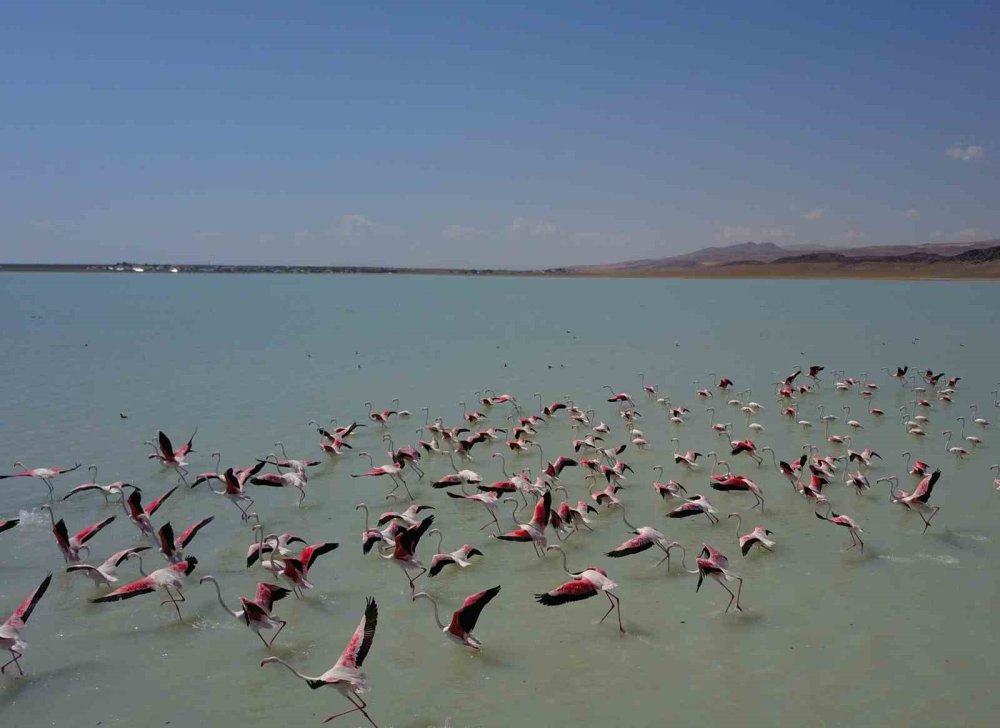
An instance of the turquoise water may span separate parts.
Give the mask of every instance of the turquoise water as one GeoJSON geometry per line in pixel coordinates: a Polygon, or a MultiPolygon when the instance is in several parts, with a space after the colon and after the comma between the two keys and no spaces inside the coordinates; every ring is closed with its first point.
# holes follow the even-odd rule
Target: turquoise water
{"type": "MultiPolygon", "coordinates": [[[[288,623],[273,652],[313,675],[333,665],[372,594],[380,603],[380,624],[368,662],[370,715],[383,726],[622,723],[630,725],[813,724],[832,725],[991,724],[1000,706],[990,670],[1000,646],[993,618],[1000,601],[995,565],[1000,504],[988,467],[1000,459],[991,391],[1000,377],[995,311],[1000,310],[1000,287],[989,283],[900,282],[615,280],[515,278],[82,275],[0,275],[0,467],[97,463],[101,482],[124,479],[142,486],[148,501],[177,478],[146,458],[144,442],[162,428],[179,440],[198,427],[192,471],[212,470],[211,451],[222,450],[224,464],[247,465],[283,441],[293,457],[321,457],[299,510],[292,491],[256,488],[252,492],[267,529],[342,544],[310,571],[315,590],[274,607],[288,623]],[[366,399],[385,409],[396,396],[414,415],[389,427],[397,444],[414,443],[424,408],[458,425],[463,401],[486,387],[515,394],[524,407],[569,396],[613,427],[609,442],[623,442],[623,427],[602,385],[640,395],[637,371],[693,413],[686,425],[672,426],[661,406],[639,399],[649,451],[627,450],[621,457],[635,469],[621,495],[638,525],[652,525],[695,551],[704,540],[723,550],[744,580],[744,614],[722,614],[729,597],[713,582],[696,593],[694,576],[651,569],[652,552],[615,561],[601,555],[628,536],[615,510],[595,516],[595,530],[566,541],[571,569],[601,564],[618,584],[627,635],[605,621],[599,599],[545,609],[531,598],[565,580],[556,553],[538,560],[529,545],[495,542],[478,530],[484,513],[408,477],[417,500],[434,506],[447,550],[472,542],[486,554],[470,568],[422,581],[448,612],[473,591],[504,585],[475,630],[486,649],[477,656],[441,636],[426,603],[412,604],[399,568],[361,552],[357,502],[384,503],[385,482],[347,477],[362,470],[365,458],[324,459],[308,420],[363,419],[366,399]],[[852,515],[865,528],[865,553],[841,552],[847,533],[815,519],[810,507],[770,465],[728,458],[764,488],[768,511],[746,515],[751,498],[709,490],[706,477],[672,465],[673,436],[682,450],[719,448],[695,389],[717,371],[764,405],[756,442],[791,460],[807,441],[835,454],[818,427],[808,433],[780,416],[771,385],[776,375],[813,362],[827,365],[823,392],[803,398],[802,416],[817,423],[819,403],[837,415],[845,403],[867,428],[855,434],[855,450],[870,445],[886,457],[870,478],[903,473],[899,455],[906,448],[945,471],[932,500],[943,508],[925,535],[919,517],[886,502],[885,483],[863,496],[835,482],[828,487],[834,510],[852,515]],[[907,437],[895,412],[912,397],[879,369],[904,364],[963,376],[952,406],[933,403],[928,439],[907,437]],[[705,492],[723,515],[722,524],[663,518],[669,508],[650,489],[656,462],[693,492],[705,492]],[[962,462],[947,453],[942,435],[974,402],[995,426],[976,433],[986,442],[962,462]],[[728,512],[775,531],[776,551],[740,558],[728,512]],[[890,413],[881,423],[867,415],[859,395],[832,390],[835,368],[879,382],[875,404],[890,413]]],[[[54,582],[26,628],[25,678],[0,677],[0,719],[6,725],[194,725],[197,720],[311,725],[350,706],[334,689],[312,691],[279,668],[256,666],[268,653],[253,634],[220,610],[211,585],[197,586],[197,576],[216,575],[231,606],[260,578],[242,564],[251,537],[232,506],[202,489],[179,489],[153,520],[180,528],[205,515],[217,516],[187,550],[201,561],[187,586],[182,623],[152,595],[117,604],[92,605],[93,583],[67,573],[49,530],[42,482],[0,480],[0,519],[21,515],[21,526],[0,536],[0,611],[8,612],[51,570],[54,582]]],[[[138,542],[135,528],[96,494],[57,504],[71,531],[115,512],[119,519],[92,541],[95,560],[138,542]]],[[[574,431],[564,413],[538,436],[548,458],[570,453],[574,431]]],[[[469,465],[490,482],[503,474],[482,444],[469,465]]],[[[383,461],[379,429],[370,427],[351,444],[383,461]]],[[[717,396],[715,421],[733,422],[745,436],[745,418],[717,396]]],[[[570,468],[562,477],[575,499],[585,497],[582,472],[570,468]]],[[[82,470],[56,479],[57,498],[88,477],[82,470]]],[[[423,459],[429,478],[452,471],[446,457],[423,459]]],[[[437,538],[422,543],[419,553],[429,563],[437,538]]],[[[538,470],[537,452],[514,460],[538,470]]],[[[497,407],[487,423],[501,426],[506,408],[497,407]]]]}

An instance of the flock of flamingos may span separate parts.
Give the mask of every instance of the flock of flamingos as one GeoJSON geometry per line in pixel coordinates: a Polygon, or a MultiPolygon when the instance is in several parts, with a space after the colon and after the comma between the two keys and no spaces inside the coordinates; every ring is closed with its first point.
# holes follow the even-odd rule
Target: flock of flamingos
{"type": "MultiPolygon", "coordinates": [[[[594,529],[599,511],[617,509],[632,535],[605,555],[612,560],[653,550],[670,570],[672,552],[680,552],[681,569],[697,576],[696,591],[709,579],[727,592],[726,612],[741,609],[742,580],[723,551],[729,549],[730,529],[720,530],[716,546],[704,543],[689,571],[684,546],[653,526],[632,524],[622,494],[644,480],[623,460],[629,448],[650,449],[636,403],[643,401],[682,432],[691,410],[663,395],[639,373],[642,398],[611,389],[602,408],[613,425],[568,400],[545,405],[537,392],[538,410],[527,414],[514,395],[483,391],[472,409],[462,402],[462,424],[448,427],[425,408],[416,444],[397,448],[392,437],[398,421],[412,416],[395,401],[384,411],[368,406],[368,423],[339,426],[314,423],[325,456],[336,458],[354,452],[368,460],[369,469],[351,477],[382,478],[391,486],[385,499],[410,505],[380,514],[372,525],[365,503],[361,546],[367,558],[377,556],[401,568],[412,600],[428,599],[439,627],[452,641],[478,651],[482,643],[472,634],[483,611],[501,590],[500,585],[469,595],[447,621],[442,621],[435,598],[417,583],[468,566],[485,553],[469,543],[450,553],[442,550],[443,533],[434,527],[437,507],[414,502],[409,486],[435,458],[452,470],[430,482],[462,508],[481,507],[496,541],[530,544],[538,559],[558,550],[567,579],[535,597],[540,605],[557,606],[597,597],[608,601],[601,623],[614,612],[624,634],[617,584],[602,565],[571,571],[559,542],[594,529]],[[473,457],[496,445],[505,479],[484,483],[473,457]],[[535,438],[542,428],[566,429],[565,453],[548,460],[535,438]],[[562,479],[569,468],[582,472],[590,497],[572,502],[562,479]],[[385,465],[350,443],[372,438],[374,432],[387,449],[385,465]],[[508,475],[506,458],[528,460],[538,450],[540,473],[524,467],[508,475]],[[418,547],[428,534],[438,536],[437,551],[428,559],[418,557],[418,547]],[[514,509],[512,523],[503,526],[507,503],[514,509]]],[[[906,473],[869,479],[869,468],[883,457],[868,445],[869,432],[901,425],[912,439],[944,435],[941,459],[973,457],[990,425],[974,404],[960,405],[959,377],[904,367],[888,370],[881,386],[903,388],[908,404],[888,413],[874,406],[880,385],[864,374],[855,379],[837,371],[829,384],[821,379],[822,366],[812,366],[778,378],[768,406],[751,400],[751,390],[737,391],[732,379],[711,375],[713,387],[691,391],[689,400],[703,403],[720,446],[713,452],[672,452],[673,464],[689,485],[664,477],[661,465],[651,486],[667,505],[667,519],[703,518],[719,524],[722,512],[703,494],[688,491],[694,478],[746,511],[727,515],[736,525],[735,546],[745,558],[754,551],[771,552],[777,544],[764,524],[745,531],[741,520],[750,512],[766,525],[765,490],[754,480],[762,469],[775,468],[821,521],[845,529],[850,540],[844,549],[864,551],[863,526],[847,514],[835,512],[829,498],[848,487],[861,493],[885,482],[889,502],[913,512],[914,528],[929,529],[939,509],[931,500],[942,469],[904,453],[906,473]],[[778,454],[754,441],[767,435],[758,415],[769,406],[806,431],[822,431],[826,450],[808,444],[801,452],[778,454]],[[822,403],[806,412],[810,398],[831,390],[844,398],[831,412],[822,403]],[[940,431],[940,421],[956,423],[951,429],[940,431]],[[915,483],[901,490],[900,479],[915,483]]],[[[90,466],[91,480],[57,497],[53,480],[81,466],[24,468],[0,478],[35,478],[46,485],[53,537],[69,571],[91,578],[101,593],[91,601],[104,604],[158,592],[180,620],[186,580],[200,564],[188,547],[216,517],[200,519],[177,534],[169,521],[153,522],[178,487],[205,488],[233,504],[232,518],[250,532],[246,566],[267,572],[252,596],[240,596],[238,607],[227,606],[216,578],[203,575],[198,583],[212,583],[224,611],[251,629],[268,649],[287,624],[275,612],[276,601],[313,589],[312,574],[318,559],[339,547],[334,541],[311,544],[293,533],[267,534],[255,509],[253,486],[293,489],[297,505],[307,497],[308,473],[320,460],[290,458],[284,448],[245,467],[220,468],[221,456],[213,452],[216,470],[194,475],[187,471],[195,436],[178,448],[160,431],[149,455],[181,478],[177,484],[153,498],[131,482],[97,483],[97,466],[90,466]],[[122,511],[139,532],[138,544],[116,551],[101,562],[88,563],[91,545],[117,515],[109,515],[74,533],[56,513],[61,500],[96,496],[96,504],[122,511]],[[142,555],[156,548],[166,564],[146,574],[142,555]],[[118,569],[134,559],[141,577],[124,584],[118,569]]],[[[363,696],[369,686],[362,668],[373,643],[378,621],[378,604],[368,597],[361,620],[334,666],[317,676],[306,675],[274,655],[259,664],[280,663],[312,688],[334,686],[353,706],[326,719],[359,712],[374,726],[363,696]]],[[[0,673],[14,666],[22,676],[25,624],[52,581],[49,573],[0,626],[0,647],[11,654],[0,673]]],[[[19,520],[0,520],[0,533],[15,530],[19,520]]],[[[995,487],[1000,489],[1000,465],[993,465],[995,487]]]]}

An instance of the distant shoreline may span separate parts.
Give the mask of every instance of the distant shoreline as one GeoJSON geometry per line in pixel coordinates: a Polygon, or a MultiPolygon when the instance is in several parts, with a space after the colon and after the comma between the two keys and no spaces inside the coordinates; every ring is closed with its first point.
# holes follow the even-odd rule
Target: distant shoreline
{"type": "Polygon", "coordinates": [[[538,270],[518,270],[483,268],[416,268],[381,266],[285,266],[223,265],[104,264],[0,264],[0,273],[97,273],[127,275],[169,275],[192,274],[241,275],[267,274],[278,275],[439,275],[481,277],[619,278],[638,279],[660,278],[733,280],[738,279],[789,279],[991,281],[1000,280],[1000,265],[990,262],[973,264],[942,263],[908,266],[872,263],[840,264],[815,263],[800,265],[783,264],[704,266],[693,268],[676,268],[632,270],[594,266],[585,268],[558,268],[538,270]]]}

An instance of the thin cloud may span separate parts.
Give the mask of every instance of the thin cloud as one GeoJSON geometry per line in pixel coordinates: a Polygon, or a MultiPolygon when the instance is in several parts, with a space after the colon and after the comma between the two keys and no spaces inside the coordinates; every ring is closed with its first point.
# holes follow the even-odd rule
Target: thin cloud
{"type": "Polygon", "coordinates": [[[792,240],[792,235],[789,230],[779,227],[757,227],[738,225],[724,227],[716,237],[719,240],[730,242],[736,241],[741,242],[753,241],[758,242],[788,242],[792,240]]]}
{"type": "Polygon", "coordinates": [[[801,215],[802,218],[809,221],[817,221],[823,218],[826,212],[826,208],[815,208],[806,212],[801,215]]]}
{"type": "Polygon", "coordinates": [[[986,239],[990,237],[989,232],[981,228],[973,227],[960,229],[955,235],[959,240],[969,240],[973,241],[986,239]]]}
{"type": "Polygon", "coordinates": [[[904,217],[914,219],[919,217],[919,211],[914,208],[910,208],[903,212],[904,217]]]}
{"type": "Polygon", "coordinates": [[[978,161],[983,159],[985,153],[983,147],[978,145],[970,145],[966,146],[958,145],[952,145],[946,149],[947,156],[954,160],[965,161],[978,161]]]}
{"type": "Polygon", "coordinates": [[[445,227],[441,234],[444,240],[456,242],[472,242],[480,239],[484,237],[485,231],[478,228],[456,224],[452,224],[445,227]]]}

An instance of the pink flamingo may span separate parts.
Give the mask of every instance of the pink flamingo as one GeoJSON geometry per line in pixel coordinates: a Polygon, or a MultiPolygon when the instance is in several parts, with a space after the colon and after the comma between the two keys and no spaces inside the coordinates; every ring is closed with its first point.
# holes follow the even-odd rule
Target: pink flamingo
{"type": "MultiPolygon", "coordinates": [[[[499,496],[497,492],[489,491],[469,495],[456,493],[447,490],[447,495],[452,498],[480,503],[486,510],[492,519],[492,523],[496,526],[498,535],[502,532],[497,517],[496,512],[499,496]]],[[[483,530],[491,525],[488,521],[479,530],[483,530]]]]}
{"type": "Polygon", "coordinates": [[[757,526],[750,532],[744,535],[739,534],[743,523],[740,513],[730,513],[727,518],[737,518],[736,536],[740,546],[741,552],[744,557],[747,555],[754,545],[756,545],[768,551],[772,551],[776,543],[767,537],[773,535],[771,531],[761,526],[757,526]]]}
{"type": "Polygon", "coordinates": [[[98,587],[118,582],[117,569],[124,561],[150,548],[148,545],[124,549],[116,552],[109,557],[100,565],[96,567],[88,564],[76,564],[66,567],[66,573],[78,572],[83,573],[96,583],[98,587]]]}
{"type": "Polygon", "coordinates": [[[48,511],[52,525],[52,531],[66,563],[78,563],[81,559],[81,551],[86,550],[88,554],[90,550],[86,543],[109,524],[115,520],[115,516],[111,516],[88,526],[70,537],[64,520],[55,521],[52,509],[49,505],[45,504],[41,508],[48,511]]]}
{"type": "Polygon", "coordinates": [[[626,510],[622,508],[623,519],[626,525],[635,535],[604,555],[613,558],[618,558],[643,552],[655,545],[666,554],[653,568],[657,567],[666,560],[668,564],[668,573],[670,566],[670,551],[674,548],[680,548],[682,552],[682,566],[686,555],[684,547],[678,542],[668,540],[661,532],[651,527],[637,527],[628,521],[626,510]]]}
{"type": "Polygon", "coordinates": [[[214,515],[192,523],[179,537],[175,539],[171,523],[167,522],[158,530],[158,537],[161,554],[171,563],[177,563],[183,560],[183,551],[202,528],[214,520],[214,515]]]}
{"type": "Polygon", "coordinates": [[[157,459],[165,466],[174,467],[185,482],[186,469],[187,463],[184,459],[189,453],[193,452],[193,440],[197,430],[191,436],[185,445],[175,451],[170,439],[162,430],[158,434],[158,443],[151,443],[155,450],[148,455],[148,459],[157,459]]]}
{"type": "Polygon", "coordinates": [[[738,491],[739,492],[750,492],[755,498],[755,503],[751,508],[751,510],[758,507],[764,512],[764,501],[761,489],[757,484],[744,476],[732,474],[722,479],[712,482],[710,487],[715,490],[726,492],[738,491]]]}
{"type": "Polygon", "coordinates": [[[218,582],[214,576],[206,575],[199,580],[200,585],[208,581],[215,586],[218,600],[223,609],[236,619],[244,622],[251,630],[257,634],[266,647],[270,647],[288,622],[272,615],[273,604],[287,596],[291,592],[286,588],[264,582],[257,582],[254,599],[249,599],[243,596],[239,597],[242,609],[237,611],[229,608],[222,599],[221,590],[218,582]],[[270,640],[265,640],[261,632],[265,629],[277,629],[270,640]]]}
{"type": "Polygon", "coordinates": [[[154,529],[151,522],[151,517],[173,493],[178,487],[174,486],[144,508],[141,501],[141,492],[137,490],[133,491],[122,506],[130,520],[140,531],[145,536],[154,536],[154,529]]]}
{"type": "Polygon", "coordinates": [[[740,601],[743,583],[743,579],[729,570],[729,562],[726,556],[713,547],[703,543],[703,548],[696,562],[697,564],[698,582],[696,588],[697,593],[706,577],[714,579],[730,594],[731,598],[725,610],[726,614],[734,604],[739,611],[743,611],[740,601]],[[734,594],[725,582],[735,580],[739,582],[737,593],[734,594]]]}
{"type": "Polygon", "coordinates": [[[350,710],[327,717],[323,722],[328,722],[338,717],[355,712],[361,712],[373,727],[378,728],[366,711],[367,703],[361,698],[361,694],[368,691],[369,685],[367,677],[361,670],[373,642],[378,620],[378,609],[375,600],[369,597],[367,601],[364,616],[334,666],[323,674],[315,677],[302,674],[286,662],[278,657],[268,657],[261,661],[260,666],[271,663],[280,663],[296,676],[305,681],[310,688],[315,689],[325,686],[334,687],[351,702],[354,707],[350,710]]]}
{"type": "Polygon", "coordinates": [[[502,590],[500,585],[471,595],[464,600],[462,606],[453,613],[451,620],[447,626],[441,621],[436,600],[426,592],[419,592],[413,595],[413,599],[424,598],[430,601],[434,610],[434,617],[440,629],[452,640],[477,651],[481,650],[482,644],[472,633],[484,608],[502,590]]]}
{"type": "MultiPolygon", "coordinates": [[[[52,497],[54,490],[52,479],[59,475],[74,471],[82,465],[79,463],[72,467],[61,467],[25,469],[11,474],[0,475],[0,480],[4,479],[20,477],[33,477],[41,480],[47,485],[50,497],[52,497]]],[[[22,462],[14,462],[14,467],[26,468],[22,462]]]]}
{"type": "Polygon", "coordinates": [[[603,568],[593,566],[585,568],[582,572],[575,573],[568,570],[565,551],[559,545],[550,545],[546,550],[559,550],[562,555],[564,572],[573,578],[547,592],[535,594],[536,601],[545,606],[556,606],[593,597],[602,593],[606,595],[611,605],[599,623],[603,622],[612,611],[617,610],[620,631],[624,634],[620,610],[620,598],[611,591],[619,586],[608,577],[607,573],[603,568]]]}
{"type": "Polygon", "coordinates": [[[382,557],[395,563],[399,566],[408,580],[411,591],[411,597],[415,590],[414,581],[428,571],[416,557],[415,552],[420,539],[433,523],[436,516],[432,515],[417,524],[405,529],[396,536],[394,550],[389,554],[382,555],[382,557]],[[416,575],[411,577],[408,571],[419,571],[416,575]]]}
{"type": "Polygon", "coordinates": [[[893,485],[897,479],[895,475],[883,478],[879,478],[877,482],[886,481],[890,482],[890,502],[900,504],[917,512],[925,523],[924,532],[930,527],[931,521],[940,509],[940,506],[929,506],[928,502],[935,486],[941,475],[940,469],[936,469],[933,473],[926,475],[918,484],[912,494],[905,491],[894,492],[893,485]],[[929,512],[929,516],[924,515],[929,512]]]}
{"type": "Polygon", "coordinates": [[[864,549],[864,544],[859,535],[863,531],[857,523],[850,517],[842,514],[838,514],[832,511],[832,507],[830,503],[826,501],[827,511],[825,515],[815,511],[816,517],[834,524],[848,529],[852,540],[851,545],[844,550],[849,550],[859,546],[862,553],[864,549]]]}
{"type": "Polygon", "coordinates": [[[473,555],[483,556],[482,552],[469,544],[465,544],[458,550],[451,552],[442,552],[443,533],[437,528],[429,530],[428,534],[437,534],[439,538],[437,551],[432,558],[431,566],[428,572],[428,577],[434,577],[443,570],[445,566],[452,565],[456,565],[463,569],[472,564],[469,560],[473,555]]]}
{"type": "Polygon", "coordinates": [[[533,510],[533,516],[530,522],[526,524],[518,524],[516,517],[517,512],[520,506],[514,498],[505,498],[503,502],[512,502],[516,505],[512,516],[517,527],[515,530],[499,535],[495,538],[500,540],[516,542],[531,542],[539,558],[547,546],[547,539],[545,535],[545,530],[549,523],[551,510],[551,491],[546,490],[542,498],[537,501],[533,510]]]}
{"type": "Polygon", "coordinates": [[[395,462],[377,467],[374,466],[372,457],[366,452],[360,452],[358,456],[365,456],[369,458],[370,464],[370,468],[367,472],[360,474],[351,474],[351,478],[366,477],[375,477],[388,476],[394,483],[394,488],[388,493],[392,495],[401,483],[412,501],[412,496],[401,474],[403,469],[401,465],[395,462]]]}
{"type": "Polygon", "coordinates": [[[250,518],[249,510],[256,502],[245,491],[245,482],[257,474],[264,466],[264,462],[259,462],[255,466],[243,469],[237,474],[233,468],[228,468],[220,478],[215,473],[213,478],[200,478],[195,480],[191,487],[195,486],[202,482],[209,482],[208,486],[212,493],[224,497],[239,509],[241,513],[241,520],[246,521],[250,518]],[[210,479],[220,479],[226,486],[221,490],[217,490],[211,486],[210,479]]]}
{"type": "Polygon", "coordinates": [[[185,577],[194,570],[198,562],[197,557],[191,556],[182,561],[154,571],[148,575],[119,588],[105,595],[91,599],[91,603],[100,603],[124,600],[159,590],[165,593],[168,599],[161,602],[161,606],[169,602],[173,604],[179,621],[181,619],[179,603],[186,601],[182,591],[185,581],[185,577]],[[177,591],[176,598],[171,590],[177,591]]]}
{"type": "Polygon", "coordinates": [[[669,518],[685,518],[704,514],[712,524],[718,523],[717,511],[707,499],[701,493],[687,498],[685,502],[665,515],[669,518]]]}
{"type": "Polygon", "coordinates": [[[374,529],[369,527],[369,513],[367,504],[361,503],[356,505],[356,510],[364,509],[365,513],[365,528],[362,534],[362,539],[363,553],[369,553],[375,544],[384,544],[390,546],[394,545],[394,540],[395,536],[404,526],[398,521],[393,521],[385,530],[374,529]]]}
{"type": "Polygon", "coordinates": [[[19,661],[27,644],[21,638],[20,634],[35,608],[49,586],[53,575],[49,574],[41,583],[0,626],[0,649],[6,649],[11,655],[11,660],[0,667],[0,675],[12,662],[17,668],[22,677],[24,673],[19,661]]]}

